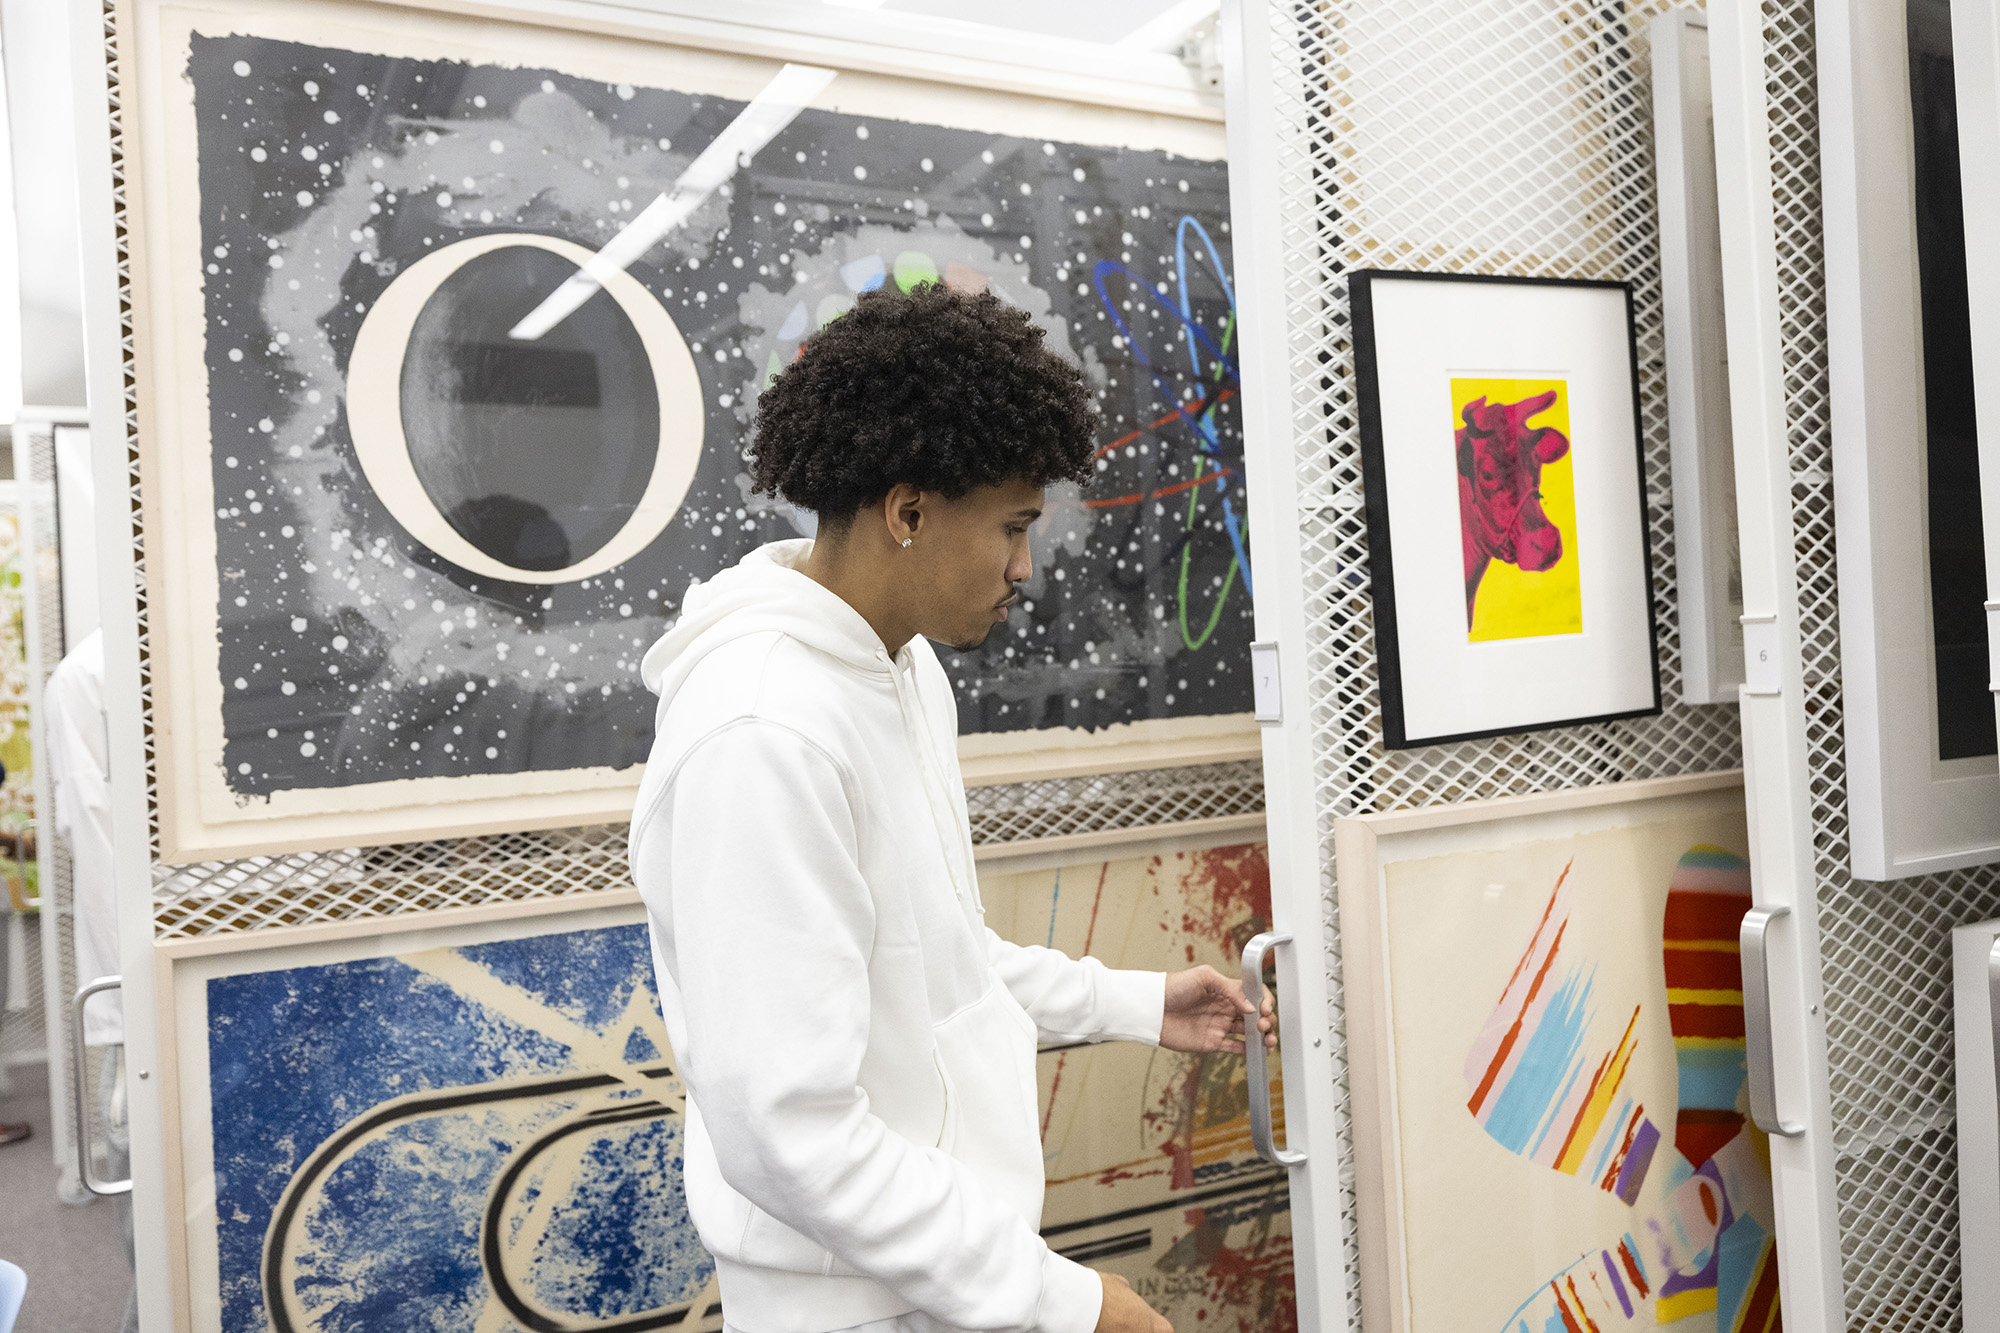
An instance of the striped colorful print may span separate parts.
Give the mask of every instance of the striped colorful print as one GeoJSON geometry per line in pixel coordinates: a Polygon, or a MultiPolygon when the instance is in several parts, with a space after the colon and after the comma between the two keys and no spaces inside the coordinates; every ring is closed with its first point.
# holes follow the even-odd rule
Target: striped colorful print
{"type": "Polygon", "coordinates": [[[1663,923],[1663,948],[1670,1027],[1674,1037],[1680,1081],[1674,1146],[1697,1169],[1740,1132],[1745,1121],[1736,1106],[1746,1077],[1741,965],[1737,940],[1740,924],[1752,901],[1748,862],[1722,848],[1702,844],[1683,853],[1671,879],[1663,923]]]}
{"type": "MultiPolygon", "coordinates": [[[[1572,863],[1562,870],[1533,932],[1466,1059],[1467,1108],[1489,1136],[1513,1153],[1570,1176],[1585,1176],[1629,1203],[1635,1201],[1661,1136],[1641,1107],[1623,1093],[1636,1051],[1640,1010],[1634,1007],[1608,1045],[1593,1045],[1592,974],[1564,959],[1562,948],[1568,926],[1572,863]]],[[[1596,1041],[1612,1036],[1609,1028],[1596,1041]]]]}

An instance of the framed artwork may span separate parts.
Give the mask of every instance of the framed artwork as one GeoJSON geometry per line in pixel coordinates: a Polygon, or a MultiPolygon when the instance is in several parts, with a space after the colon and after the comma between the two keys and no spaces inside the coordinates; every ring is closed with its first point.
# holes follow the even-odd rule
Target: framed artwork
{"type": "MultiPolygon", "coordinates": [[[[545,1328],[721,1328],[722,1298],[681,1196],[679,1136],[685,1097],[660,1019],[644,916],[633,892],[620,892],[175,942],[162,947],[173,1168],[184,1328],[195,1333],[283,1333],[333,1327],[478,1333],[545,1328]]],[[[1244,1333],[1296,1329],[1286,1174],[1257,1158],[1249,1143],[1247,1088],[1240,1057],[1184,1055],[1130,1044],[1048,1047],[1039,1058],[1049,1183],[1043,1231],[1052,1246],[1093,1267],[1122,1274],[1168,1316],[1244,1333]]],[[[990,922],[1006,937],[1133,968],[1225,967],[1269,920],[1269,872],[1262,845],[1154,840],[1110,849],[1111,860],[1059,863],[1046,855],[981,867],[990,922]]]]}
{"type": "Polygon", "coordinates": [[[1349,275],[1385,746],[1402,748],[1657,712],[1660,706],[1629,284],[1368,271],[1349,275]]]}
{"type": "Polygon", "coordinates": [[[1245,749],[1250,607],[1225,168],[1219,119],[930,82],[927,73],[840,72],[627,32],[601,35],[432,4],[136,2],[126,60],[140,413],[160,757],[161,857],[172,861],[625,818],[651,738],[654,701],[637,679],[638,657],[674,618],[687,587],[770,540],[814,532],[816,518],[750,492],[744,458],[758,394],[812,332],[872,287],[930,282],[994,291],[1028,311],[1098,389],[1104,434],[1093,485],[1053,489],[1018,621],[980,650],[943,656],[980,754],[1039,756],[1071,742],[1245,749]]]}
{"type": "Polygon", "coordinates": [[[679,1169],[685,1097],[660,1017],[646,924],[634,893],[621,905],[539,904],[566,910],[484,909],[198,940],[169,947],[172,1040],[179,1052],[177,1100],[188,1328],[200,1333],[294,1333],[342,1327],[380,1330],[721,1329],[715,1271],[687,1216],[679,1169]]]}
{"type": "Polygon", "coordinates": [[[1832,459],[1839,588],[1840,660],[1852,874],[1865,880],[1891,880],[2000,860],[2000,774],[1989,672],[1979,430],[1970,385],[1974,370],[1952,42],[1954,7],[1941,0],[1841,0],[1820,12],[1842,35],[1822,67],[1828,113],[1823,121],[1832,459]]]}
{"type": "Polygon", "coordinates": [[[1741,772],[1665,779],[1339,820],[1336,838],[1346,971],[1364,1321],[1368,1333],[1587,1328],[1778,1328],[1779,1304],[1768,1146],[1748,1120],[1741,969],[1734,943],[1751,899],[1741,772]]]}
{"type": "MultiPolygon", "coordinates": [[[[1126,1043],[1045,1047],[1040,1055],[1040,1099],[1048,1183],[1042,1233],[1052,1247],[1096,1269],[1120,1274],[1176,1327],[1254,1333],[1298,1330],[1287,1172],[1257,1157],[1250,1140],[1248,1086],[1241,1056],[1183,1054],[1126,1043]]],[[[1093,955],[1112,967],[1176,970],[1204,961],[1233,976],[1240,968],[1241,947],[1270,924],[1270,875],[1264,847],[1259,842],[1222,845],[1152,839],[1105,850],[1109,859],[996,863],[982,867],[981,888],[989,926],[1017,944],[1054,946],[1073,956],[1093,955]]]]}
{"type": "Polygon", "coordinates": [[[1661,268],[1666,341],[1668,418],[1673,470],[1674,524],[1683,701],[1690,704],[1734,703],[1744,678],[1742,569],[1737,524],[1713,118],[1706,18],[1699,10],[1677,9],[1656,17],[1651,25],[1655,136],[1661,232],[1661,268]]]}

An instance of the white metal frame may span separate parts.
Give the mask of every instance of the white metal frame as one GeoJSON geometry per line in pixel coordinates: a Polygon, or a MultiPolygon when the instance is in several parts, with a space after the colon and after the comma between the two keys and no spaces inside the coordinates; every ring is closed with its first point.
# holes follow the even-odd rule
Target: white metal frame
{"type": "MultiPolygon", "coordinates": [[[[1995,1006],[2000,990],[1995,984],[1994,952],[2000,945],[2000,919],[1954,927],[1952,935],[1955,1065],[1961,1255],[1991,1256],[2000,1251],[2000,1084],[1995,1081],[2000,1075],[2000,1013],[1995,1006]]],[[[1993,1333],[2000,1328],[2000,1265],[1989,1262],[1961,1262],[1964,1333],[1993,1333]]]]}
{"type": "Polygon", "coordinates": [[[132,1206],[136,1280],[142,1333],[166,1333],[181,1302],[157,1299],[180,1288],[167,1257],[166,1161],[161,1128],[151,908],[146,766],[138,635],[138,587],[131,509],[118,501],[131,493],[126,450],[127,430],[110,110],[112,102],[104,51],[106,15],[101,0],[68,0],[74,65],[72,81],[79,168],[79,244],[82,260],[88,395],[97,514],[99,593],[106,654],[111,823],[120,834],[113,849],[119,917],[133,1172],[132,1206]]]}
{"type": "MultiPolygon", "coordinates": [[[[1971,330],[1974,357],[1973,384],[1978,420],[1982,511],[1985,515],[2000,516],[2000,173],[1994,169],[2000,165],[2000,4],[1994,0],[1954,0],[1951,6],[1971,330]]],[[[1985,542],[1990,681],[2000,682],[2000,605],[1994,598],[2000,586],[2000,522],[1989,522],[1985,542]]]]}
{"type": "Polygon", "coordinates": [[[1714,0],[1709,15],[1720,212],[1748,676],[1740,695],[1755,904],[1789,908],[1770,966],[1776,1095],[1783,1118],[1805,1123],[1803,1136],[1771,1140],[1781,1281],[1788,1326],[1810,1333],[1844,1327],[1829,1080],[1820,978],[1820,950],[1794,533],[1792,523],[1762,7],[1758,0],[1714,0]]]}
{"type": "Polygon", "coordinates": [[[1925,418],[1912,168],[1912,132],[1905,9],[1901,0],[1829,0],[1817,9],[1828,335],[1849,820],[1855,878],[1881,881],[2000,861],[2000,767],[1993,758],[1938,760],[1923,436],[1925,418]]]}
{"type": "MultiPolygon", "coordinates": [[[[2000,173],[1993,169],[2000,161],[2000,4],[1993,0],[1954,0],[1951,7],[1968,278],[1983,513],[2000,516],[2000,173]]],[[[2000,1071],[2000,1014],[1994,1011],[1990,959],[2000,933],[2000,920],[1957,927],[1953,933],[1960,1240],[1962,1255],[1991,1255],[2000,1250],[2000,1101],[1995,1080],[2000,1071]]],[[[1988,1262],[1960,1262],[1965,1333],[2000,1333],[2000,1267],[1988,1262]]],[[[2000,681],[2000,618],[1993,591],[2000,586],[2000,522],[1989,522],[1985,543],[1991,680],[2000,681]]]]}
{"type": "Polygon", "coordinates": [[[1231,209],[1236,261],[1247,485],[1251,510],[1259,516],[1250,533],[1259,586],[1254,609],[1257,639],[1278,645],[1280,718],[1263,726],[1268,851],[1271,869],[1273,928],[1294,938],[1278,951],[1281,1044],[1288,1147],[1305,1151],[1306,1160],[1289,1168],[1299,1328],[1329,1331],[1344,1324],[1351,1304],[1340,1180],[1352,1171],[1340,1133],[1339,1085],[1329,1044],[1343,1037],[1329,1030],[1330,1004],[1308,677],[1304,555],[1299,540],[1301,509],[1291,424],[1285,305],[1286,259],[1277,224],[1282,204],[1276,169],[1289,129],[1275,113],[1268,0],[1225,0],[1221,26],[1231,172],[1231,209]]]}
{"type": "Polygon", "coordinates": [[[1661,238],[1661,258],[1682,662],[1682,698],[1690,704],[1732,703],[1745,675],[1739,605],[1729,600],[1729,541],[1734,537],[1735,516],[1716,177],[1706,18],[1700,11],[1681,9],[1657,17],[1650,26],[1661,238]]]}
{"type": "MultiPolygon", "coordinates": [[[[15,425],[15,468],[20,497],[20,536],[30,694],[29,717],[37,833],[41,859],[43,1003],[45,1031],[51,1034],[46,1053],[52,1126],[52,1146],[60,1180],[58,1193],[67,1197],[78,1194],[82,1187],[74,1162],[70,1100],[71,1062],[64,1034],[69,1002],[62,980],[71,970],[63,966],[61,916],[74,913],[74,893],[60,891],[51,872],[51,852],[56,838],[52,786],[43,699],[46,680],[55,665],[45,657],[42,598],[49,590],[32,563],[36,552],[61,534],[42,532],[42,514],[34,493],[35,478],[20,444],[28,430],[80,424],[88,420],[82,409],[26,407],[15,425]]],[[[87,532],[76,539],[88,547],[96,538],[87,532]]],[[[51,515],[57,513],[58,503],[52,492],[48,508],[51,515]]]]}

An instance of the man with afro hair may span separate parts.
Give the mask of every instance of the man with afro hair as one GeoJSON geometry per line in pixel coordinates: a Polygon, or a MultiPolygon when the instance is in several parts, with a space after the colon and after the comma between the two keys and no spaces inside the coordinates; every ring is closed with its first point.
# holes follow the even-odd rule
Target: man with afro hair
{"type": "Polygon", "coordinates": [[[1127,1039],[1188,1051],[1241,1050],[1249,1006],[1238,983],[1205,966],[1162,977],[1003,942],[984,923],[957,755],[954,692],[927,639],[969,651],[1005,620],[1031,567],[1028,535],[1052,483],[1086,481],[1094,467],[1096,418],[1087,384],[1025,313],[996,298],[932,285],[871,292],[812,337],[761,398],[751,463],[754,485],[818,516],[817,538],[770,544],[688,593],[680,620],[644,658],[643,677],[660,696],[656,740],[632,821],[632,867],[649,915],[663,1010],[688,1093],[685,1183],[688,1208],[719,1269],[727,1326],[736,1333],[1172,1333],[1129,1285],[1054,1254],[1038,1235],[1044,1180],[1037,1104],[1036,1043],[1127,1039]]]}

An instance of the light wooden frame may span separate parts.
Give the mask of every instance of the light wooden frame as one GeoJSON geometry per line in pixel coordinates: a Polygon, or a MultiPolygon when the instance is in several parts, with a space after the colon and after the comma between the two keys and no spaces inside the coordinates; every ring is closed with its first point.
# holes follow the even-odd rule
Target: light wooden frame
{"type": "Polygon", "coordinates": [[[1700,11],[1680,9],[1656,17],[1651,26],[1662,279],[1683,699],[1688,704],[1736,703],[1744,677],[1740,558],[1736,557],[1737,597],[1729,598],[1732,550],[1737,544],[1734,472],[1723,298],[1722,257],[1706,18],[1700,11]]]}
{"type": "MultiPolygon", "coordinates": [[[[2000,766],[1993,757],[1940,760],[1934,740],[1937,706],[1930,591],[1926,468],[1922,440],[1925,414],[1906,16],[1903,0],[1830,0],[1820,7],[1820,84],[1829,369],[1847,794],[1853,874],[1863,880],[1895,880],[2000,860],[2000,766]]],[[[1987,509],[1987,542],[1990,551],[1997,529],[1987,509]]],[[[1981,249],[1968,234],[1968,264],[1981,249]]],[[[1975,338],[1982,303],[1974,301],[1975,338]]]]}
{"type": "Polygon", "coordinates": [[[1426,835],[1515,825],[1520,842],[1653,822],[1668,805],[1696,810],[1718,799],[1742,802],[1744,772],[1732,770],[1612,784],[1338,819],[1334,828],[1343,953],[1362,1316],[1363,1333],[1405,1333],[1408,1323],[1395,1064],[1390,1032],[1385,915],[1382,908],[1383,870],[1391,862],[1442,852],[1422,849],[1426,835]]]}
{"type": "MultiPolygon", "coordinates": [[[[1173,57],[1134,52],[1108,62],[1093,44],[995,38],[977,25],[941,21],[911,27],[874,18],[800,23],[795,10],[746,3],[718,19],[710,7],[683,3],[646,11],[608,5],[455,0],[318,0],[275,8],[245,0],[127,0],[118,8],[127,159],[126,220],[133,246],[131,285],[153,672],[160,861],[181,862],[626,820],[644,767],[425,778],[280,791],[258,801],[239,801],[220,777],[222,687],[214,623],[218,589],[208,439],[196,190],[183,164],[194,154],[192,89],[174,75],[191,23],[415,55],[525,51],[553,66],[747,97],[763,85],[781,57],[842,65],[844,72],[818,105],[892,117],[921,95],[927,122],[971,128],[1005,125],[1010,133],[1169,149],[1218,161],[1225,155],[1218,108],[1173,57]]],[[[966,739],[967,782],[978,784],[1248,759],[1259,751],[1249,715],[1143,721],[1094,733],[1060,729],[966,739]]]]}

